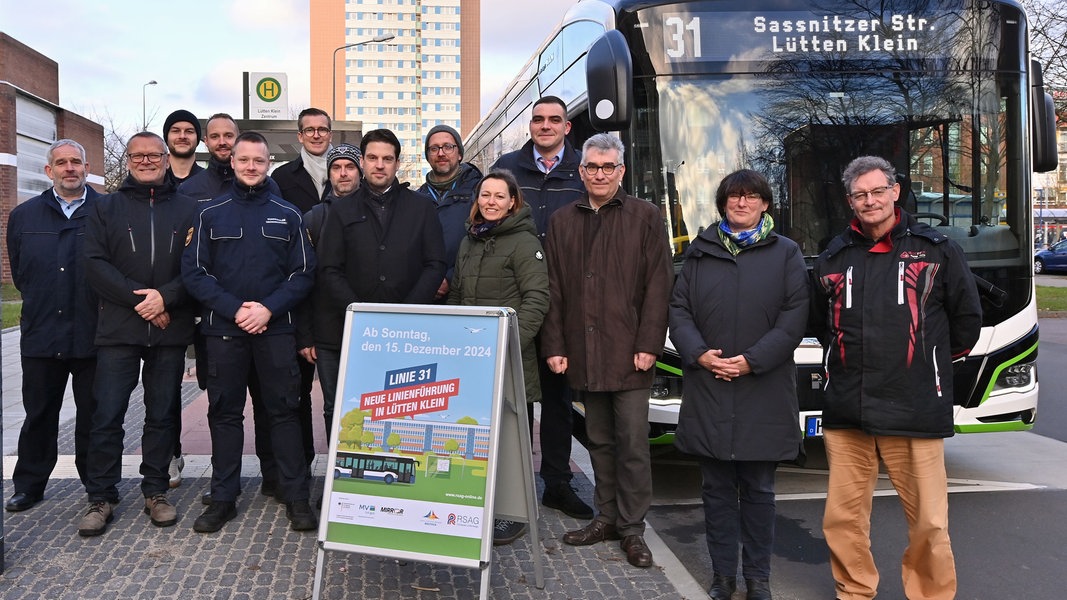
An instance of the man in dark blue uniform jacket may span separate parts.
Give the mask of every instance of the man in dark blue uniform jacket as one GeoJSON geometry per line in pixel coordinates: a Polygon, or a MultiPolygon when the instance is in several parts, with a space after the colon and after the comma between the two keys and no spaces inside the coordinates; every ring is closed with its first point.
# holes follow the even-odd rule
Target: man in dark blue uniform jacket
{"type": "Polygon", "coordinates": [[[91,415],[95,406],[92,390],[96,365],[96,297],[88,285],[84,272],[83,247],[86,218],[99,194],[85,183],[89,167],[83,146],[72,140],[63,138],[53,143],[47,151],[45,173],[55,183],[52,188],[14,208],[10,214],[6,240],[13,281],[23,298],[20,346],[22,373],[22,400],[26,416],[18,440],[18,458],[12,476],[15,492],[4,507],[14,513],[30,508],[42,499],[48,479],[57,461],[57,441],[60,412],[69,375],[71,379],[77,409],[75,425],[75,464],[84,485],[86,478],[85,466],[91,415]]]}
{"type": "Polygon", "coordinates": [[[250,371],[253,367],[261,385],[264,406],[269,416],[272,445],[278,469],[277,498],[285,502],[292,530],[316,530],[317,520],[308,503],[310,478],[304,458],[297,412],[299,380],[292,310],[308,295],[314,280],[315,258],[303,230],[300,211],[267,189],[269,152],[266,140],[258,133],[246,132],[235,139],[232,160],[235,177],[232,191],[203,205],[182,260],[183,280],[191,295],[202,304],[201,327],[207,340],[209,423],[212,440],[212,503],[193,525],[197,532],[215,532],[236,516],[235,501],[239,491],[243,440],[243,413],[250,371]]]}

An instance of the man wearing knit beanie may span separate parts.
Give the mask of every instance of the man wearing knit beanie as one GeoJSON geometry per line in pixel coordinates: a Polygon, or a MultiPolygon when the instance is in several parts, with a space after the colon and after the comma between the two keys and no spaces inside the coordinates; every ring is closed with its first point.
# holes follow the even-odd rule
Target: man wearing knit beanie
{"type": "Polygon", "coordinates": [[[170,156],[169,174],[175,179],[177,185],[193,175],[204,169],[195,163],[195,153],[202,136],[200,121],[188,110],[180,109],[171,113],[164,122],[163,135],[167,145],[170,156]]]}
{"type": "Polygon", "coordinates": [[[425,157],[431,168],[424,183],[418,191],[430,196],[434,201],[444,234],[447,272],[436,295],[437,302],[447,301],[449,285],[460,243],[466,234],[466,221],[469,216],[474,192],[483,175],[472,163],[462,163],[464,150],[461,137],[455,129],[447,125],[439,124],[430,129],[425,139],[425,157]]]}

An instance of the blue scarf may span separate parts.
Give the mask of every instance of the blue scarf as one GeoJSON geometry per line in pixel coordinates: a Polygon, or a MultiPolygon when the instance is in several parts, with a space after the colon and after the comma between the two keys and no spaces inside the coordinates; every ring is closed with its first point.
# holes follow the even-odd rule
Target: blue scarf
{"type": "Polygon", "coordinates": [[[726,248],[735,256],[744,249],[753,245],[766,238],[773,229],[774,224],[773,219],[769,214],[764,213],[760,221],[755,228],[739,232],[735,232],[730,229],[728,222],[724,219],[719,222],[718,233],[726,248]]]}

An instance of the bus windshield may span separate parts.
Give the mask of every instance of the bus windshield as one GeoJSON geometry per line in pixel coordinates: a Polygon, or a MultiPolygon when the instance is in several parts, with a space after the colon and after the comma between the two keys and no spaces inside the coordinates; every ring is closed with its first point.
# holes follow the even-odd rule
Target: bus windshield
{"type": "Polygon", "coordinates": [[[721,177],[741,167],[757,169],[769,178],[775,195],[773,213],[778,230],[796,241],[808,257],[815,257],[851,220],[840,175],[848,161],[864,153],[884,156],[897,167],[902,207],[957,241],[966,251],[971,268],[1009,291],[1009,305],[986,316],[989,323],[1019,311],[1030,299],[1027,289],[1013,290],[1013,272],[1028,270],[1032,245],[1025,132],[1017,124],[1027,122],[1026,81],[1019,64],[1015,38],[998,25],[1001,15],[958,12],[950,23],[943,14],[903,7],[930,3],[897,3],[898,12],[871,20],[870,27],[900,19],[929,17],[923,27],[938,31],[922,44],[857,55],[855,36],[837,35],[853,44],[839,51],[815,52],[812,36],[745,37],[736,27],[783,27],[812,29],[824,22],[833,30],[833,16],[821,13],[819,22],[809,23],[793,12],[701,13],[701,2],[682,15],[677,5],[648,9],[633,17],[643,37],[630,40],[646,47],[650,64],[634,66],[634,131],[648,132],[632,139],[632,164],[642,166],[627,173],[635,195],[660,202],[672,237],[675,258],[680,260],[690,238],[720,221],[713,197],[721,177]],[[695,36],[712,31],[736,43],[730,51],[695,36]],[[775,52],[776,45],[805,42],[807,51],[775,52]],[[980,45],[973,45],[977,29],[997,33],[980,45]],[[746,23],[732,28],[705,23],[718,18],[746,23]],[[684,55],[672,61],[671,50],[684,55]]]}

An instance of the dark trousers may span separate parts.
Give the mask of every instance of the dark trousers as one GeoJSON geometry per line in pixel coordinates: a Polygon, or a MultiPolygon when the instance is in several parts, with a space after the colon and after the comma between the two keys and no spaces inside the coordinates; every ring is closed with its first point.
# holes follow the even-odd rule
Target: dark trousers
{"type": "MultiPolygon", "coordinates": [[[[249,377],[248,391],[252,401],[255,442],[255,452],[260,461],[261,471],[265,482],[277,483],[277,465],[273,455],[272,442],[270,435],[271,421],[264,405],[260,384],[254,366],[249,377]]],[[[296,359],[300,370],[300,380],[298,414],[301,433],[302,446],[306,463],[310,467],[315,457],[312,417],[311,392],[314,380],[315,366],[297,355],[296,359]]]]}
{"type": "Polygon", "coordinates": [[[569,483],[573,477],[570,467],[573,422],[572,405],[572,392],[564,375],[552,373],[542,359],[539,363],[539,376],[541,392],[540,437],[540,449],[541,453],[540,474],[542,479],[547,487],[569,483]]]}
{"type": "Polygon", "coordinates": [[[642,535],[645,528],[644,519],[651,505],[652,495],[650,452],[648,441],[648,387],[642,389],[607,392],[583,392],[582,397],[586,410],[586,428],[589,452],[595,479],[594,501],[598,514],[596,519],[616,526],[621,536],[642,535]]]}
{"type": "Polygon", "coordinates": [[[22,356],[22,399],[25,415],[18,441],[18,458],[12,474],[14,492],[42,496],[58,458],[58,432],[60,413],[67,383],[70,375],[76,408],[75,427],[75,464],[83,485],[87,482],[86,458],[93,414],[96,405],[93,388],[96,365],[96,358],[68,359],[40,358],[22,356]]]}
{"type": "Polygon", "coordinates": [[[332,432],[336,390],[338,382],[340,365],[340,351],[316,348],[317,359],[316,366],[318,371],[320,386],[323,396],[323,407],[327,441],[332,440],[332,432]]]}
{"type": "Polygon", "coordinates": [[[300,376],[293,334],[227,337],[207,336],[208,377],[207,382],[209,403],[208,418],[212,441],[212,497],[217,501],[235,501],[240,489],[240,478],[243,447],[243,415],[247,388],[252,378],[258,379],[264,409],[270,423],[269,435],[277,472],[277,497],[286,502],[309,499],[309,480],[298,416],[300,376]]]}
{"type": "Polygon", "coordinates": [[[700,461],[702,476],[702,493],[707,543],[715,574],[731,577],[737,575],[739,542],[741,546],[742,577],[757,579],[769,579],[775,524],[775,502],[774,483],[777,464],[772,461],[726,461],[704,458],[700,461]]]}
{"type": "Polygon", "coordinates": [[[169,467],[178,434],[174,405],[180,403],[180,389],[184,366],[185,347],[161,346],[152,347],[125,345],[99,347],[94,388],[97,404],[93,418],[88,455],[88,481],[85,487],[90,501],[119,502],[117,486],[121,479],[124,431],[123,426],[131,394],[136,386],[139,373],[144,391],[145,417],[142,435],[141,490],[145,497],[167,492],[169,488],[169,467]]]}

